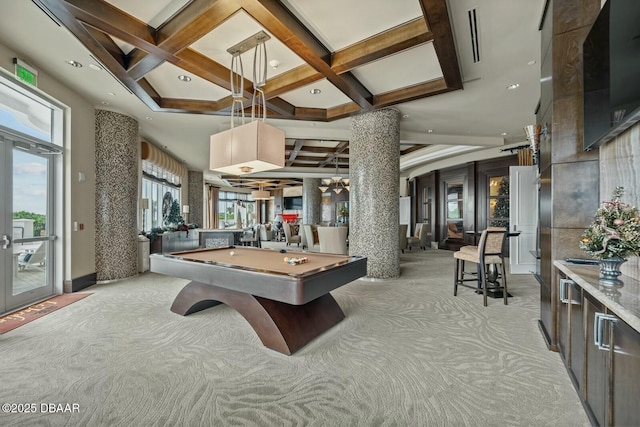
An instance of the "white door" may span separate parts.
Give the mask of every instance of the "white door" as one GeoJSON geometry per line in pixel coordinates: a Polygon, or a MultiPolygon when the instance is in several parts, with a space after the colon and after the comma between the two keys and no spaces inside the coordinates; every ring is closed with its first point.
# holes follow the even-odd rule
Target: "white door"
{"type": "Polygon", "coordinates": [[[411,227],[410,223],[411,217],[411,197],[399,197],[399,224],[404,224],[408,225],[407,230],[407,235],[410,236],[411,227]]]}
{"type": "Polygon", "coordinates": [[[536,166],[512,166],[510,170],[510,188],[509,195],[510,212],[509,216],[510,232],[520,232],[519,236],[509,237],[510,263],[510,274],[529,274],[535,271],[536,263],[535,253],[538,221],[538,192],[536,166]]]}
{"type": "Polygon", "coordinates": [[[0,77],[0,314],[36,302],[54,294],[56,281],[61,284],[59,261],[60,246],[58,238],[61,230],[60,212],[62,207],[61,182],[62,149],[56,142],[61,141],[63,113],[61,109],[48,103],[12,81],[0,77]]]}

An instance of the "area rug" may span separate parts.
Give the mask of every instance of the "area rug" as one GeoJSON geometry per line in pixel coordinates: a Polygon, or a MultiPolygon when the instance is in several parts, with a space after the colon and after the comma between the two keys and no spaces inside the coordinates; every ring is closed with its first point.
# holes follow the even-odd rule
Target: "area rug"
{"type": "Polygon", "coordinates": [[[6,315],[0,318],[0,334],[3,334],[32,321],[73,303],[92,294],[90,293],[68,293],[56,296],[41,302],[6,315]]]}

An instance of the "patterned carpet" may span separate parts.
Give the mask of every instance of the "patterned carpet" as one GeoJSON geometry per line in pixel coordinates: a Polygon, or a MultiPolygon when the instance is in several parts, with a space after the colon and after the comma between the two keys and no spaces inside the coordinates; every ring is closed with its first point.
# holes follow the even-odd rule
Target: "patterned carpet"
{"type": "Polygon", "coordinates": [[[511,303],[505,307],[500,300],[489,299],[489,307],[482,307],[482,297],[463,287],[456,298],[452,294],[453,263],[451,251],[414,251],[401,256],[402,277],[398,280],[380,281],[359,280],[332,292],[347,316],[344,321],[290,357],[264,348],[245,320],[228,306],[218,306],[184,318],[168,311],[174,297],[187,281],[146,273],[133,279],[88,288],[95,295],[0,336],[0,403],[36,403],[36,414],[0,414],[0,425],[137,426],[464,426],[588,426],[589,422],[557,353],[547,351],[536,323],[538,316],[538,285],[531,276],[510,276],[511,303]],[[41,413],[41,404],[77,404],[78,413],[41,413]]]}

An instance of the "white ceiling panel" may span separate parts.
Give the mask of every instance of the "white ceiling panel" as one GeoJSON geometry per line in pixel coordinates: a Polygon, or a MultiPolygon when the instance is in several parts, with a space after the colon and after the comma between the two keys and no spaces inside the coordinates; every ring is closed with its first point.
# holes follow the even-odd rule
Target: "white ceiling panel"
{"type": "MultiPolygon", "coordinates": [[[[267,58],[268,63],[273,60],[277,60],[279,64],[277,68],[269,66],[267,70],[267,79],[271,78],[304,64],[304,61],[271,34],[265,30],[252,18],[245,12],[241,11],[237,13],[214,30],[192,44],[191,48],[228,68],[231,64],[231,54],[227,52],[229,48],[261,31],[265,31],[271,38],[266,42],[267,58]]],[[[245,78],[252,80],[254,51],[250,50],[241,55],[245,78]]]]}
{"type": "Polygon", "coordinates": [[[229,91],[206,80],[187,72],[180,68],[170,63],[163,63],[145,76],[161,97],[168,98],[180,98],[215,101],[230,95],[229,91]],[[186,75],[193,79],[189,82],[183,82],[178,79],[178,75],[186,75]]]}
{"type": "Polygon", "coordinates": [[[422,16],[422,11],[418,0],[371,0],[365,1],[323,0],[284,0],[281,2],[298,17],[307,27],[311,28],[320,41],[325,44],[328,49],[334,51],[344,48],[362,40],[422,16]]]}
{"type": "Polygon", "coordinates": [[[328,80],[324,79],[286,93],[280,97],[291,104],[297,107],[314,108],[330,108],[351,102],[351,100],[332,84],[328,80]],[[318,89],[322,92],[312,96],[309,91],[313,89],[318,89]]]}
{"type": "Polygon", "coordinates": [[[158,0],[150,1],[128,0],[106,0],[106,2],[147,24],[153,28],[157,28],[188,4],[192,0],[158,0]]]}
{"type": "Polygon", "coordinates": [[[420,46],[374,62],[358,68],[352,71],[356,78],[360,80],[374,95],[383,93],[442,77],[443,74],[432,43],[427,43],[420,46]]]}

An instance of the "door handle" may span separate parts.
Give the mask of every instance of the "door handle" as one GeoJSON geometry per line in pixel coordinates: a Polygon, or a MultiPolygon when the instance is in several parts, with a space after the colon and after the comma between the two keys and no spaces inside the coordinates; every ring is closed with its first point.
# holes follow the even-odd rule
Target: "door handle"
{"type": "Polygon", "coordinates": [[[2,236],[2,240],[3,242],[2,247],[3,249],[7,249],[11,247],[11,238],[9,235],[5,234],[3,235],[2,236]]]}
{"type": "Polygon", "coordinates": [[[602,313],[596,311],[594,318],[594,344],[601,350],[610,351],[610,343],[604,343],[604,322],[608,320],[613,321],[617,320],[615,316],[602,313]]]}
{"type": "Polygon", "coordinates": [[[562,279],[560,280],[559,289],[559,298],[561,303],[568,303],[567,291],[567,287],[568,285],[573,283],[573,281],[569,279],[562,279]]]}

